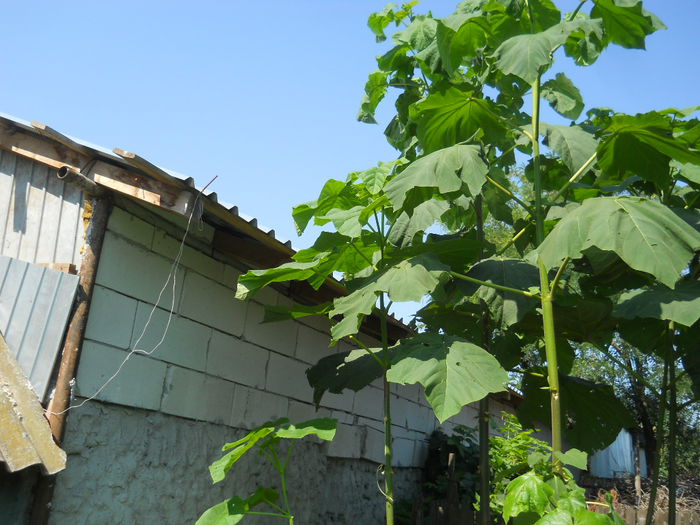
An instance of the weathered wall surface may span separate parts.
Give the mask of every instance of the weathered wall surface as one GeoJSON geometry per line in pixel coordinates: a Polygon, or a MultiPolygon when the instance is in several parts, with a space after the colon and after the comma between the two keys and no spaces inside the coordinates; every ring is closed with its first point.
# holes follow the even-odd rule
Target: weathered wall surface
{"type": "MultiPolygon", "coordinates": [[[[208,244],[213,232],[209,226],[197,227],[192,242],[198,247],[185,246],[180,266],[169,286],[163,287],[179,247],[179,231],[145,210],[114,208],[102,252],[76,386],[78,399],[96,395],[95,400],[69,414],[66,442],[69,454],[68,469],[59,475],[52,510],[51,524],[103,522],[110,513],[123,513],[114,522],[131,523],[136,515],[164,523],[189,523],[206,507],[237,491],[242,495],[254,491],[256,479],[267,479],[271,473],[254,464],[246,465],[229,486],[212,488],[205,467],[220,454],[221,445],[236,438],[242,430],[283,415],[297,422],[316,417],[332,416],[339,420],[338,434],[332,443],[303,445],[290,474],[291,486],[297,485],[299,524],[327,523],[332,515],[335,523],[380,523],[384,505],[376,487],[376,467],[383,460],[382,394],[378,383],[360,392],[324,396],[320,410],[316,413],[304,371],[321,357],[338,349],[328,349],[327,325],[320,321],[290,322],[262,325],[263,303],[278,304],[288,299],[269,289],[250,302],[236,301],[233,291],[239,271],[212,252],[208,244]],[[138,348],[107,387],[98,392],[134,348],[138,348]]],[[[417,481],[416,467],[423,464],[429,435],[438,423],[417,387],[396,387],[394,397],[395,464],[406,469],[398,476],[417,481]]],[[[471,424],[473,415],[467,408],[454,422],[471,424]]]]}
{"type": "MultiPolygon", "coordinates": [[[[71,416],[71,429],[65,442],[70,468],[59,477],[50,524],[147,523],[178,524],[193,523],[206,508],[234,494],[246,495],[254,490],[257,484],[276,484],[276,473],[254,457],[243,459],[224,482],[212,486],[206,465],[218,457],[221,444],[241,437],[243,431],[223,425],[191,421],[157,412],[93,402],[71,416]]],[[[327,456],[326,444],[299,442],[290,465],[288,476],[291,507],[299,524],[381,524],[384,508],[376,486],[376,465],[371,462],[331,458],[327,456]]],[[[410,497],[412,488],[421,474],[416,469],[401,469],[398,478],[398,489],[401,496],[410,497]]],[[[245,523],[266,524],[269,520],[249,517],[245,523]]]]}

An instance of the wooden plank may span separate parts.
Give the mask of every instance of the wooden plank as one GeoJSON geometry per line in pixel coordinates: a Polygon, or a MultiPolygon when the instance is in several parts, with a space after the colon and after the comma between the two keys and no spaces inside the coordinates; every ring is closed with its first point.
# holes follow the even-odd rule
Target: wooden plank
{"type": "Polygon", "coordinates": [[[171,175],[161,168],[151,163],[151,162],[136,154],[119,148],[114,148],[112,151],[130,164],[161,181],[166,182],[172,182],[174,178],[171,175]]]}
{"type": "Polygon", "coordinates": [[[70,149],[88,155],[90,154],[90,150],[85,146],[74,141],[67,136],[40,122],[32,121],[31,124],[34,129],[41,134],[60,143],[70,149]]]}
{"type": "Polygon", "coordinates": [[[160,195],[154,192],[149,191],[137,186],[99,174],[96,174],[94,179],[96,183],[107,187],[119,192],[136,198],[142,201],[158,206],[160,206],[161,202],[160,195]]]}

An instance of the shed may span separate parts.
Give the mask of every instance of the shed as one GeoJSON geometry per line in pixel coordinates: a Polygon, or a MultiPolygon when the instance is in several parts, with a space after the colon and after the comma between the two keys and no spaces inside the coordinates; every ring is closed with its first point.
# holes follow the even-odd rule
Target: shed
{"type": "MultiPolygon", "coordinates": [[[[382,392],[378,383],[357,393],[327,394],[316,412],[304,371],[324,355],[349,348],[346,342],[329,349],[328,323],[315,317],[263,326],[263,304],[323,301],[345,292],[337,282],[327,282],[318,292],[303,284],[279,285],[244,303],[234,297],[237,276],[251,268],[269,267],[289,260],[294,249],[230,206],[219,203],[216,193],[200,194],[192,180],[162,169],[139,156],[120,149],[106,150],[64,135],[45,125],[0,116],[0,219],[3,225],[0,255],[34,268],[41,264],[76,273],[80,283],[70,317],[48,336],[54,348],[31,364],[47,382],[33,387],[48,409],[52,429],[68,455],[66,470],[52,478],[32,471],[0,475],[0,505],[7,505],[9,490],[14,496],[14,506],[4,514],[21,523],[191,523],[208,507],[231,495],[247,493],[255,484],[272,478],[272,472],[246,460],[224,484],[211,485],[206,466],[220,455],[220,447],[264,421],[283,416],[295,421],[327,416],[339,419],[337,438],[329,444],[303,443],[289,473],[292,504],[300,523],[381,523],[384,509],[377,491],[377,466],[383,461],[382,392]]],[[[395,387],[392,394],[398,493],[409,497],[417,487],[430,433],[438,423],[418,386],[395,387]]],[[[448,430],[458,424],[476,425],[477,408],[469,406],[443,426],[448,430]]],[[[379,325],[369,318],[363,329],[367,344],[375,345],[379,325]]],[[[405,332],[406,327],[396,320],[389,328],[395,337],[405,332]]],[[[494,413],[507,408],[507,400],[493,401],[494,413]]]]}

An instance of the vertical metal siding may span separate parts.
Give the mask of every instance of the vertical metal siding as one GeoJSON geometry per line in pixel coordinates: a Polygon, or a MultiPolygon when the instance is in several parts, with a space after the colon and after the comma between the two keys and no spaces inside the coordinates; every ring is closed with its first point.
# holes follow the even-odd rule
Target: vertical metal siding
{"type": "Polygon", "coordinates": [[[81,192],[76,188],[65,183],[56,177],[56,171],[48,167],[2,149],[0,153],[0,254],[33,263],[72,263],[79,267],[83,233],[82,217],[83,207],[81,192]]]}
{"type": "Polygon", "coordinates": [[[10,349],[23,371],[30,380],[37,395],[41,400],[45,396],[52,369],[57,356],[78,283],[78,276],[65,273],[4,256],[0,256],[0,328],[10,349]]]}

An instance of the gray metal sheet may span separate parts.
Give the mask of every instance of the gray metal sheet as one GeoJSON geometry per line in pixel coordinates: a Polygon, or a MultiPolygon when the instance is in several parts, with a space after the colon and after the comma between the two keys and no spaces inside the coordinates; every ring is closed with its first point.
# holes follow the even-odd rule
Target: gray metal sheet
{"type": "Polygon", "coordinates": [[[30,380],[37,395],[41,400],[45,396],[52,369],[58,353],[78,284],[78,276],[39,266],[12,258],[0,255],[0,329],[9,347],[23,371],[30,380]]]}
{"type": "Polygon", "coordinates": [[[54,169],[3,149],[0,153],[0,254],[34,263],[73,263],[79,268],[83,233],[82,214],[83,208],[82,197],[80,190],[59,180],[54,169]]]}

